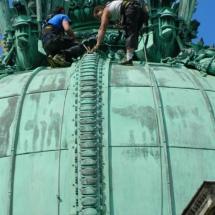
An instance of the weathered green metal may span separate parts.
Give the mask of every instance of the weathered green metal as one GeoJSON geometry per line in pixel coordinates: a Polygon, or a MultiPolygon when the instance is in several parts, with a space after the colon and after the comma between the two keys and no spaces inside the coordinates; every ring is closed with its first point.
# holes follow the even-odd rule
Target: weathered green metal
{"type": "MultiPolygon", "coordinates": [[[[21,1],[26,10],[14,12],[12,29],[6,31],[5,38],[8,50],[5,54],[0,69],[0,215],[118,215],[178,215],[190,210],[189,205],[195,206],[196,212],[203,209],[195,203],[190,203],[204,181],[215,181],[215,170],[213,163],[215,152],[215,77],[211,75],[215,73],[214,49],[205,47],[201,44],[190,44],[193,34],[191,16],[195,1],[191,1],[189,6],[184,0],[172,7],[172,1],[148,1],[150,17],[148,29],[143,31],[137,52],[137,58],[132,67],[119,65],[118,61],[124,56],[124,35],[112,26],[108,31],[100,52],[96,53],[87,53],[67,68],[49,68],[41,61],[44,57],[37,48],[41,21],[40,16],[45,17],[57,4],[64,5],[72,19],[77,36],[80,40],[97,32],[98,24],[91,14],[94,6],[107,1],[86,1],[21,1]],[[35,6],[42,4],[42,11],[35,6]],[[184,14],[184,19],[180,19],[179,14],[184,14]]],[[[210,213],[215,209],[204,207],[210,213]]]]}
{"type": "Polygon", "coordinates": [[[73,214],[86,212],[82,214],[158,214],[180,214],[204,180],[214,180],[215,174],[213,166],[215,129],[214,117],[215,105],[214,95],[215,78],[210,76],[202,77],[198,72],[181,67],[169,67],[157,64],[151,64],[147,68],[137,63],[132,69],[113,64],[94,54],[88,54],[70,68],[66,69],[44,69],[34,72],[8,76],[0,80],[1,92],[1,171],[2,179],[0,193],[2,200],[0,206],[2,214],[7,214],[7,205],[10,205],[11,214],[59,214],[73,214]],[[12,182],[12,188],[7,186],[8,182],[12,182]]]}

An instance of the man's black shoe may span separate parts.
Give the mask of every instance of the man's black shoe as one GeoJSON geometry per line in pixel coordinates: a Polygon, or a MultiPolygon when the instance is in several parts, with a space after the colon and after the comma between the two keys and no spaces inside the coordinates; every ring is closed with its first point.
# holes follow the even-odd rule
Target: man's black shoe
{"type": "Polygon", "coordinates": [[[56,54],[53,58],[54,63],[57,65],[59,66],[57,67],[68,67],[72,64],[71,63],[66,61],[64,56],[60,54],[56,54]]]}
{"type": "Polygon", "coordinates": [[[58,66],[54,61],[52,56],[50,54],[47,59],[47,60],[49,64],[52,68],[58,67],[58,66]]]}
{"type": "Polygon", "coordinates": [[[133,66],[133,62],[131,58],[130,60],[126,60],[120,63],[121,65],[132,66],[133,66]]]}

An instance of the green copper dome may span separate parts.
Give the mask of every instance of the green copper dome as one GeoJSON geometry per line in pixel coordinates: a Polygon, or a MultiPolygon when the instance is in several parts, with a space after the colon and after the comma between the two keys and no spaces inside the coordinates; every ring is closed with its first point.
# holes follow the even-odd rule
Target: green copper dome
{"type": "Polygon", "coordinates": [[[153,214],[180,214],[203,182],[214,180],[215,174],[213,168],[215,129],[214,117],[215,105],[215,77],[202,77],[197,71],[189,70],[184,67],[168,67],[163,64],[151,64],[144,66],[136,62],[134,67],[120,66],[102,58],[95,54],[88,54],[70,68],[60,69],[40,68],[34,71],[5,77],[0,80],[1,91],[0,96],[1,145],[0,149],[1,183],[0,195],[2,200],[0,206],[3,214],[25,215],[30,214],[66,214],[153,214]]]}

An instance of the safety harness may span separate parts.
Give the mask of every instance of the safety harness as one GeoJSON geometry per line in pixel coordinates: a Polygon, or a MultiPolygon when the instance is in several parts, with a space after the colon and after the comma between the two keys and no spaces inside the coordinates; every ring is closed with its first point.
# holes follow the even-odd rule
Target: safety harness
{"type": "Polygon", "coordinates": [[[133,0],[123,0],[121,6],[121,8],[125,9],[128,7],[126,6],[130,6],[128,5],[132,3],[137,1],[133,0]]]}
{"type": "Polygon", "coordinates": [[[141,8],[141,5],[139,1],[137,0],[123,0],[121,6],[121,12],[124,12],[126,8],[130,5],[134,5],[141,8]]]}
{"type": "Polygon", "coordinates": [[[122,25],[124,24],[125,18],[125,12],[129,5],[133,5],[135,6],[143,9],[143,17],[144,23],[147,23],[148,21],[148,15],[147,11],[144,11],[144,8],[145,2],[144,2],[143,6],[142,4],[140,4],[139,0],[123,0],[121,6],[121,11],[120,9],[121,17],[122,17],[121,20],[122,25]]]}
{"type": "Polygon", "coordinates": [[[121,24],[124,25],[125,23],[125,15],[126,9],[129,7],[127,6],[133,5],[137,7],[140,7],[141,9],[141,6],[139,2],[137,1],[139,0],[123,0],[122,2],[120,11],[121,15],[121,24]]]}

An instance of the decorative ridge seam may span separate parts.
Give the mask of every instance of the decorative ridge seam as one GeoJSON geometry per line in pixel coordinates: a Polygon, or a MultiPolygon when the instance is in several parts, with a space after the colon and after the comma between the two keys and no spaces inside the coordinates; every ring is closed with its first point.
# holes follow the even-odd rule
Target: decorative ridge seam
{"type": "Polygon", "coordinates": [[[17,109],[17,115],[15,128],[16,128],[14,136],[13,143],[11,149],[10,169],[9,184],[8,192],[9,196],[9,200],[8,204],[7,213],[8,215],[12,215],[13,213],[13,202],[14,188],[14,184],[16,165],[16,156],[18,144],[19,137],[19,133],[20,125],[22,114],[24,103],[27,93],[27,91],[34,77],[45,68],[43,67],[39,67],[32,71],[32,72],[29,78],[25,84],[23,88],[22,92],[20,96],[20,100],[19,105],[17,109]]]}
{"type": "Polygon", "coordinates": [[[101,162],[101,146],[102,148],[101,139],[102,132],[101,119],[101,76],[98,71],[99,59],[98,55],[93,53],[85,55],[82,59],[79,70],[79,87],[78,94],[79,94],[78,109],[77,131],[78,139],[78,194],[79,199],[78,200],[79,210],[78,214],[85,215],[97,215],[101,214],[102,209],[101,202],[101,173],[102,169],[101,162]]]}

